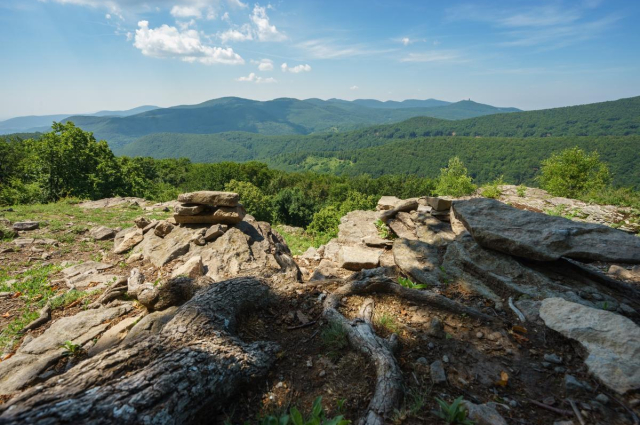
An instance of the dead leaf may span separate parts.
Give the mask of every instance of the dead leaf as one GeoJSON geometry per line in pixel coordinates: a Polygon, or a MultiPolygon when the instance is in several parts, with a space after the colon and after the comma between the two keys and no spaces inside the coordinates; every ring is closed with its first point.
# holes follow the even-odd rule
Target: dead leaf
{"type": "Polygon", "coordinates": [[[506,387],[508,383],[509,377],[509,375],[504,371],[502,371],[500,375],[501,379],[495,383],[495,384],[503,387],[506,387]]]}
{"type": "Polygon", "coordinates": [[[8,312],[5,313],[1,315],[3,316],[0,317],[7,318],[11,317],[11,314],[8,312]]]}
{"type": "Polygon", "coordinates": [[[523,334],[527,334],[528,332],[528,330],[527,329],[523,327],[518,325],[514,325],[512,328],[512,331],[517,332],[523,334]]]}
{"type": "Polygon", "coordinates": [[[15,293],[12,296],[12,298],[16,298],[22,295],[23,294],[19,291],[15,293]]]}

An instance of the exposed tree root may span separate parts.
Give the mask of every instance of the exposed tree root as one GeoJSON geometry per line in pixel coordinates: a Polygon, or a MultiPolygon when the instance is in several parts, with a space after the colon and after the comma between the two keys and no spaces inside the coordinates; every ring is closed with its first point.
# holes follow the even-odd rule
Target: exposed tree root
{"type": "Polygon", "coordinates": [[[215,284],[202,291],[180,308],[173,319],[165,325],[159,334],[136,339],[125,346],[108,350],[79,364],[69,371],[26,391],[0,407],[0,423],[25,424],[91,423],[96,424],[142,424],[151,423],[174,424],[191,422],[204,407],[213,411],[219,409],[240,386],[267,373],[275,358],[277,344],[266,342],[245,343],[235,336],[236,316],[245,311],[266,305],[269,299],[269,287],[256,278],[237,278],[215,284]]]}
{"type": "Polygon", "coordinates": [[[384,425],[392,414],[399,406],[403,397],[402,373],[395,359],[393,352],[397,345],[395,334],[388,340],[378,337],[371,326],[374,303],[370,298],[365,301],[360,311],[360,317],[352,322],[347,320],[337,309],[342,297],[349,294],[344,291],[337,291],[326,298],[324,305],[324,316],[330,321],[340,324],[346,332],[350,343],[353,347],[369,357],[375,364],[377,377],[376,382],[375,393],[359,423],[363,425],[384,425]]]}

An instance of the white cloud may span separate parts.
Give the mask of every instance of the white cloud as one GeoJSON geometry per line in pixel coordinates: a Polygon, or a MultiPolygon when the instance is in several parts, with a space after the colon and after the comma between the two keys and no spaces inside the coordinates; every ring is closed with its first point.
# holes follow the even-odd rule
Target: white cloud
{"type": "Polygon", "coordinates": [[[273,62],[271,59],[262,59],[259,61],[254,61],[252,62],[258,64],[258,69],[261,71],[271,71],[274,69],[273,62]]]}
{"type": "Polygon", "coordinates": [[[178,18],[201,18],[202,14],[199,8],[195,6],[181,6],[175,5],[171,10],[171,15],[178,18]]]}
{"type": "Polygon", "coordinates": [[[354,91],[359,89],[360,88],[356,85],[351,86],[349,89],[352,90],[354,90],[354,91]]]}
{"type": "Polygon", "coordinates": [[[221,16],[221,20],[225,21],[229,21],[230,19],[229,13],[227,12],[226,12],[221,16]]]}
{"type": "Polygon", "coordinates": [[[412,41],[407,37],[405,37],[401,39],[402,44],[406,46],[408,46],[412,41]]]}
{"type": "Polygon", "coordinates": [[[311,66],[307,64],[294,66],[295,67],[289,67],[286,63],[282,63],[281,68],[282,72],[298,73],[305,72],[310,72],[312,68],[311,67],[311,66]]]}
{"type": "Polygon", "coordinates": [[[217,15],[216,11],[212,8],[214,7],[209,7],[207,10],[206,20],[212,20],[216,19],[217,15]]]}
{"type": "Polygon", "coordinates": [[[240,77],[236,79],[236,81],[241,82],[252,82],[257,84],[266,83],[275,83],[278,81],[271,77],[267,78],[265,78],[261,77],[252,72],[248,76],[244,77],[240,77]]]}
{"type": "Polygon", "coordinates": [[[183,31],[187,30],[189,27],[194,26],[196,25],[196,21],[194,19],[190,19],[192,20],[186,22],[180,21],[176,21],[176,25],[183,31]]]}
{"type": "Polygon", "coordinates": [[[271,24],[266,12],[266,8],[256,4],[253,10],[250,18],[254,25],[257,39],[261,41],[282,41],[286,39],[286,36],[277,30],[276,26],[271,24]]]}
{"type": "Polygon", "coordinates": [[[226,44],[231,41],[232,42],[237,42],[244,41],[253,40],[253,37],[251,29],[248,25],[244,25],[241,30],[231,29],[218,34],[218,37],[221,39],[222,43],[226,44]]]}
{"type": "Polygon", "coordinates": [[[230,5],[241,8],[244,8],[248,7],[248,4],[241,2],[243,1],[237,0],[227,0],[230,5]]]}
{"type": "Polygon", "coordinates": [[[363,44],[351,44],[347,45],[339,44],[336,40],[328,39],[312,39],[297,44],[296,47],[302,50],[308,56],[319,59],[335,59],[347,57],[368,56],[379,56],[382,54],[395,51],[398,49],[388,49],[384,50],[372,48],[371,46],[363,44]]]}
{"type": "Polygon", "coordinates": [[[150,28],[148,21],[139,21],[135,36],[134,46],[140,50],[143,55],[158,58],[168,58],[179,59],[186,62],[196,62],[206,64],[225,64],[232,65],[245,63],[242,57],[229,48],[223,48],[205,45],[203,44],[197,31],[193,30],[180,31],[175,27],[164,25],[154,29],[150,28]]]}
{"type": "Polygon", "coordinates": [[[106,19],[111,19],[111,16],[108,12],[105,16],[106,19]]]}

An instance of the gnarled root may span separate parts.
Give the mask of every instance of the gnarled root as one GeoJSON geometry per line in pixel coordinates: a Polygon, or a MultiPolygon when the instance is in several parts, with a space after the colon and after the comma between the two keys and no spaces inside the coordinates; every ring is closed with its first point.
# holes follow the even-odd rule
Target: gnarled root
{"type": "Polygon", "coordinates": [[[125,346],[113,348],[82,362],[67,372],[26,391],[0,407],[0,422],[16,424],[55,424],[60,423],[127,424],[161,423],[166,424],[189,423],[196,418],[203,407],[213,412],[222,407],[228,398],[242,385],[258,377],[264,376],[273,362],[278,346],[273,343],[263,342],[245,343],[235,336],[236,317],[244,311],[265,305],[269,299],[269,287],[256,278],[237,278],[215,284],[200,292],[178,310],[174,318],[157,334],[133,340],[125,346]]]}

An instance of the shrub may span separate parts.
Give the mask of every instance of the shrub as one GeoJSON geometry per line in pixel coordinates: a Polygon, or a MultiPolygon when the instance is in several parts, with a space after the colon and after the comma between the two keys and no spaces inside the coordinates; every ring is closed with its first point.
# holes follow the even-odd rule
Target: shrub
{"type": "Polygon", "coordinates": [[[310,224],[312,220],[317,208],[313,200],[299,187],[287,188],[279,192],[273,199],[274,219],[278,222],[300,227],[305,227],[310,224]]]}
{"type": "Polygon", "coordinates": [[[451,196],[458,197],[468,195],[474,192],[477,187],[472,182],[472,178],[468,175],[466,167],[458,157],[450,158],[447,168],[442,169],[436,185],[435,192],[440,196],[451,196]]]}
{"type": "Polygon", "coordinates": [[[247,212],[253,216],[259,221],[271,221],[273,216],[272,206],[267,196],[255,185],[249,182],[232,180],[225,185],[225,190],[238,193],[240,195],[240,199],[247,212]]]}
{"type": "Polygon", "coordinates": [[[502,192],[499,186],[504,185],[503,176],[501,176],[490,183],[489,183],[481,188],[481,194],[483,197],[495,199],[499,198],[502,192]]]}
{"type": "Polygon", "coordinates": [[[523,185],[519,185],[516,189],[518,198],[519,197],[525,197],[527,192],[527,187],[523,185]]]}
{"type": "Polygon", "coordinates": [[[607,165],[599,160],[598,152],[587,153],[577,147],[555,153],[549,158],[543,161],[539,178],[542,188],[554,195],[572,198],[578,198],[588,192],[601,190],[607,187],[611,180],[611,176],[607,165]]]}

